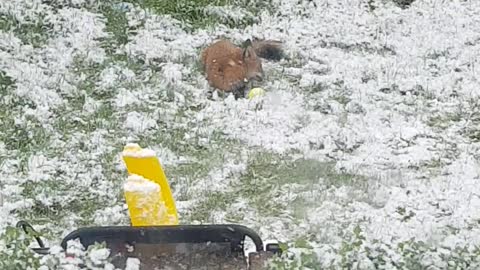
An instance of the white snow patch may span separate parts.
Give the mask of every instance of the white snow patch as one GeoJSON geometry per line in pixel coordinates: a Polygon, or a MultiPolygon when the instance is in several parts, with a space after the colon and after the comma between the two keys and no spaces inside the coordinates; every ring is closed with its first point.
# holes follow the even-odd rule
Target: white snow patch
{"type": "Polygon", "coordinates": [[[108,225],[121,224],[121,222],[125,219],[125,215],[124,211],[123,206],[119,205],[115,205],[111,207],[106,207],[102,209],[97,210],[94,215],[94,223],[97,224],[104,226],[108,224],[108,225]]]}
{"type": "Polygon", "coordinates": [[[141,100],[139,98],[139,94],[138,92],[129,90],[124,88],[119,88],[116,96],[115,103],[117,107],[121,109],[124,107],[132,105],[139,105],[141,104],[141,100]]]}
{"type": "Polygon", "coordinates": [[[153,129],[158,127],[156,120],[155,118],[154,120],[154,115],[145,113],[135,112],[136,111],[132,112],[129,112],[126,119],[125,124],[125,128],[129,129],[136,133],[142,133],[150,129],[153,129]]]}
{"type": "Polygon", "coordinates": [[[137,258],[127,258],[126,265],[126,266],[125,270],[140,270],[140,266],[141,264],[140,260],[137,258]]]}
{"type": "Polygon", "coordinates": [[[144,177],[137,175],[133,174],[129,176],[128,177],[126,182],[124,185],[124,191],[127,192],[139,192],[150,193],[159,192],[160,190],[160,186],[151,180],[143,178],[144,177]]]}
{"type": "Polygon", "coordinates": [[[88,256],[91,261],[96,265],[100,264],[106,260],[110,254],[110,250],[105,248],[103,248],[94,251],[90,253],[89,254],[88,256]]]}
{"type": "Polygon", "coordinates": [[[140,157],[138,158],[147,157],[156,157],[156,153],[154,150],[146,148],[141,148],[138,144],[134,143],[127,143],[122,154],[123,156],[132,157],[140,157]]]}

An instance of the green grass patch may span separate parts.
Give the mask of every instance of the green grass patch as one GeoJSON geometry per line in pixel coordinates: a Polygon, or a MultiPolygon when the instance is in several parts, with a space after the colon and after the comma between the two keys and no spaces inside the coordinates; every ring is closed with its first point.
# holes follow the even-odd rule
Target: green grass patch
{"type": "MultiPolygon", "coordinates": [[[[290,202],[285,198],[285,188],[295,184],[295,192],[317,192],[321,197],[322,187],[339,187],[344,185],[353,186],[365,180],[360,176],[335,172],[334,163],[325,163],[314,160],[306,159],[293,160],[287,156],[264,152],[253,152],[249,158],[246,171],[237,178],[229,179],[233,184],[228,191],[207,192],[203,195],[203,199],[199,200],[198,205],[192,208],[189,220],[209,221],[211,212],[216,209],[227,209],[233,202],[246,200],[248,205],[261,216],[279,216],[288,212],[299,218],[303,217],[308,210],[321,200],[312,203],[311,198],[305,198],[301,196],[290,202]]],[[[169,177],[179,177],[188,178],[193,183],[198,179],[205,177],[211,170],[222,166],[227,160],[219,155],[217,150],[204,152],[204,159],[197,162],[169,167],[165,170],[169,177]]],[[[245,213],[238,211],[227,211],[226,218],[232,222],[238,222],[242,220],[245,213]]],[[[236,148],[230,146],[231,151],[236,148]]]]}
{"type": "Polygon", "coordinates": [[[473,142],[480,142],[480,111],[478,106],[477,105],[476,110],[476,111],[471,114],[469,124],[466,130],[466,134],[469,139],[473,142]]]}
{"type": "Polygon", "coordinates": [[[6,270],[29,269],[38,269],[40,265],[39,259],[29,247],[29,244],[34,241],[33,236],[29,236],[19,229],[15,227],[8,226],[4,233],[0,235],[0,239],[5,243],[0,244],[0,269],[6,270]]]}
{"type": "Polygon", "coordinates": [[[352,174],[340,173],[335,170],[335,163],[329,162],[322,162],[311,159],[298,159],[294,160],[287,156],[265,152],[261,152],[252,156],[249,161],[246,173],[241,178],[235,190],[242,197],[247,198],[252,206],[256,208],[262,215],[277,216],[288,210],[298,217],[302,217],[313,205],[321,203],[321,201],[312,202],[311,200],[300,196],[290,203],[286,203],[281,188],[287,186],[296,185],[295,192],[307,192],[311,191],[315,193],[315,197],[320,198],[322,192],[321,187],[325,188],[347,186],[356,186],[366,182],[362,176],[352,174]]]}
{"type": "Polygon", "coordinates": [[[9,93],[15,86],[15,82],[13,78],[7,75],[5,71],[0,70],[0,93],[2,97],[9,93]]]}
{"type": "MultiPolygon", "coordinates": [[[[112,152],[103,154],[92,164],[98,163],[101,167],[104,173],[103,177],[96,177],[92,176],[92,179],[82,179],[86,175],[84,174],[73,176],[66,173],[67,168],[58,168],[55,172],[51,174],[49,179],[45,179],[41,181],[26,181],[20,184],[23,189],[20,195],[23,198],[33,200],[33,207],[26,209],[21,208],[15,212],[18,218],[27,220],[33,224],[50,224],[55,223],[56,225],[60,222],[66,225],[61,227],[68,227],[68,220],[74,220],[78,226],[87,226],[92,225],[95,212],[123,200],[122,185],[125,176],[116,170],[114,161],[117,151],[112,152]],[[104,195],[97,192],[105,185],[105,181],[113,183],[111,189],[104,195]],[[90,180],[89,184],[82,184],[86,180],[90,180]],[[47,198],[46,201],[41,198],[47,198]]],[[[58,234],[58,226],[52,226],[51,228],[45,230],[46,235],[54,237],[58,234]]],[[[92,167],[85,168],[88,175],[88,170],[96,166],[92,165],[92,167]]]]}
{"type": "Polygon", "coordinates": [[[173,18],[182,22],[189,26],[189,29],[203,28],[220,24],[224,24],[230,27],[244,27],[258,22],[256,15],[263,11],[267,11],[271,12],[274,8],[274,4],[271,0],[265,1],[235,0],[180,0],[176,1],[162,0],[145,0],[140,2],[135,0],[128,0],[127,2],[138,5],[142,8],[151,10],[158,14],[169,15],[173,18]],[[232,7],[238,9],[233,11],[237,16],[240,12],[244,15],[236,18],[226,13],[219,9],[220,13],[208,11],[213,8],[232,7]]]}
{"type": "Polygon", "coordinates": [[[281,185],[294,183],[299,184],[316,184],[320,182],[327,186],[333,186],[338,187],[346,185],[353,185],[364,178],[358,175],[345,173],[337,173],[334,162],[323,162],[311,159],[298,159],[294,160],[286,155],[279,155],[267,152],[260,152],[249,161],[247,174],[243,177],[247,179],[267,179],[269,182],[281,185]]]}
{"type": "Polygon", "coordinates": [[[89,225],[92,221],[92,218],[95,211],[101,205],[101,201],[85,188],[77,186],[72,183],[67,183],[58,179],[46,180],[48,181],[37,182],[27,181],[22,184],[23,191],[20,195],[24,198],[28,198],[33,200],[33,206],[27,209],[23,208],[18,209],[14,212],[19,219],[25,220],[35,225],[45,225],[54,224],[57,226],[50,226],[41,231],[47,239],[55,239],[59,233],[58,228],[63,227],[67,227],[68,221],[74,218],[74,216],[80,218],[74,220],[81,226],[89,225]],[[48,204],[43,201],[38,199],[40,195],[45,195],[47,199],[53,197],[56,199],[48,204]]]}
{"type": "Polygon", "coordinates": [[[0,70],[0,117],[2,120],[2,125],[0,128],[0,141],[4,142],[7,149],[23,152],[37,151],[44,148],[50,142],[49,138],[50,134],[34,116],[29,115],[24,117],[24,121],[20,123],[15,122],[15,118],[19,118],[23,113],[22,108],[34,108],[35,106],[32,102],[27,99],[18,96],[14,93],[15,87],[15,81],[3,71],[0,70]]]}
{"type": "Polygon", "coordinates": [[[14,150],[26,153],[27,152],[31,152],[38,151],[47,147],[50,142],[50,133],[44,129],[41,123],[32,116],[26,116],[26,122],[16,125],[14,119],[6,117],[2,119],[4,126],[0,130],[0,139],[4,142],[7,149],[12,151],[14,150]]]}
{"type": "Polygon", "coordinates": [[[205,199],[191,209],[191,213],[186,218],[186,220],[193,221],[199,221],[203,223],[208,223],[212,222],[211,215],[212,211],[221,210],[225,210],[232,201],[232,194],[228,193],[218,192],[209,192],[202,195],[205,199]]]}
{"type": "Polygon", "coordinates": [[[21,22],[11,15],[10,14],[0,13],[0,30],[7,32],[13,32],[15,36],[21,40],[25,45],[31,45],[35,48],[45,45],[49,38],[52,29],[52,25],[45,21],[43,16],[38,16],[35,21],[31,21],[21,22]]]}
{"type": "MultiPolygon", "coordinates": [[[[223,6],[231,3],[231,0],[216,0],[212,1],[204,0],[180,0],[176,1],[162,0],[145,0],[139,5],[143,8],[147,8],[159,14],[169,15],[178,20],[192,25],[195,28],[205,27],[205,26],[213,23],[213,18],[204,15],[204,10],[207,5],[223,6]]],[[[138,1],[128,1],[134,3],[138,1]]]]}
{"type": "Polygon", "coordinates": [[[112,50],[106,53],[112,54],[114,49],[118,46],[124,45],[128,42],[129,38],[128,20],[125,13],[121,10],[119,8],[115,8],[114,3],[108,2],[101,5],[100,10],[101,14],[106,18],[106,27],[105,31],[111,34],[111,39],[107,39],[104,45],[108,45],[107,47],[112,50]]]}
{"type": "MultiPolygon", "coordinates": [[[[261,216],[278,216],[288,213],[299,219],[303,218],[310,209],[321,204],[322,192],[328,188],[346,186],[364,187],[366,181],[364,177],[352,174],[340,173],[335,170],[335,164],[330,162],[321,162],[309,159],[300,159],[294,160],[287,155],[280,155],[262,151],[252,153],[248,161],[246,171],[236,179],[230,179],[233,184],[228,191],[212,193],[207,192],[197,206],[193,207],[190,219],[204,222],[209,221],[211,211],[217,209],[227,209],[233,202],[246,200],[248,205],[261,216]],[[285,187],[291,188],[296,193],[303,193],[292,201],[288,201],[285,195],[285,187]]],[[[212,155],[208,155],[207,163],[185,166],[190,170],[187,174],[203,176],[193,171],[199,169],[208,174],[207,168],[213,169],[222,165],[220,158],[210,164],[215,154],[212,151],[212,155]]],[[[245,213],[238,211],[227,211],[226,218],[234,222],[241,221],[245,213]]],[[[181,174],[187,173],[179,170],[184,166],[180,166],[166,171],[172,174],[174,170],[181,174]]]]}
{"type": "Polygon", "coordinates": [[[57,119],[56,127],[65,134],[73,131],[88,132],[92,132],[99,129],[114,130],[120,129],[117,117],[116,119],[115,111],[112,105],[108,101],[104,103],[101,103],[97,109],[93,113],[86,115],[78,115],[82,112],[74,111],[69,114],[59,115],[57,119]]]}
{"type": "Polygon", "coordinates": [[[443,129],[444,130],[450,127],[454,122],[458,122],[462,120],[462,116],[459,111],[458,113],[454,112],[456,113],[446,113],[442,115],[435,115],[428,118],[427,123],[428,126],[435,128],[443,129]]]}
{"type": "Polygon", "coordinates": [[[84,60],[82,56],[79,55],[74,59],[72,69],[73,73],[84,78],[78,82],[77,88],[79,93],[84,93],[89,96],[95,99],[104,100],[114,97],[114,91],[100,91],[97,86],[98,81],[100,81],[101,72],[108,67],[110,63],[107,60],[103,63],[88,63],[84,60]]]}

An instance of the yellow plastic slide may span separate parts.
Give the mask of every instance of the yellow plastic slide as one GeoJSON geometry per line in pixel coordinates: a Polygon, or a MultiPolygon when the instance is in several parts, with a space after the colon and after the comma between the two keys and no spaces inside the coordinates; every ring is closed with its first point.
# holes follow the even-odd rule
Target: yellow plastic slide
{"type": "Polygon", "coordinates": [[[122,152],[122,156],[127,168],[129,176],[124,186],[124,192],[130,215],[132,226],[178,225],[178,216],[175,204],[167,179],[155,152],[149,149],[143,149],[137,144],[127,144],[122,152]]]}

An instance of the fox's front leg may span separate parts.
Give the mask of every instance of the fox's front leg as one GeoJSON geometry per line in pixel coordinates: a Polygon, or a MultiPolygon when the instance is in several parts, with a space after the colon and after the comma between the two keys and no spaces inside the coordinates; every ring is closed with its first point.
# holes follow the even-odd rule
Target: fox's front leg
{"type": "Polygon", "coordinates": [[[236,82],[232,85],[231,90],[235,98],[235,99],[244,98],[246,94],[247,86],[247,82],[245,81],[239,81],[237,82],[236,82]]]}

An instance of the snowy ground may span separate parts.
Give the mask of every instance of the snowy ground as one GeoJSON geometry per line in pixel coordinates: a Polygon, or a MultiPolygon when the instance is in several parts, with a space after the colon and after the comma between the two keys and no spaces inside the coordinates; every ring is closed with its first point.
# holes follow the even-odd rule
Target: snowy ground
{"type": "MultiPolygon", "coordinates": [[[[278,263],[283,268],[414,269],[478,269],[480,262],[480,102],[479,64],[480,44],[480,1],[452,1],[418,0],[405,10],[392,4],[363,0],[311,1],[276,0],[272,4],[271,13],[263,12],[255,18],[258,22],[241,29],[230,28],[231,22],[253,19],[250,10],[239,7],[208,7],[209,15],[226,22],[193,31],[175,19],[126,4],[99,7],[83,0],[69,1],[12,0],[0,2],[0,191],[4,200],[0,210],[0,232],[22,219],[30,221],[43,233],[49,245],[55,245],[69,232],[81,226],[128,224],[128,218],[121,187],[127,175],[118,154],[128,141],[156,150],[163,163],[177,201],[181,223],[240,223],[254,228],[264,238],[287,242],[289,259],[278,263]],[[284,40],[288,59],[275,63],[265,63],[267,93],[260,110],[249,100],[210,100],[206,98],[207,84],[199,68],[198,57],[201,48],[222,35],[238,42],[253,37],[284,40]]],[[[5,246],[9,235],[5,233],[0,239],[0,259],[16,260],[5,246]]]]}

